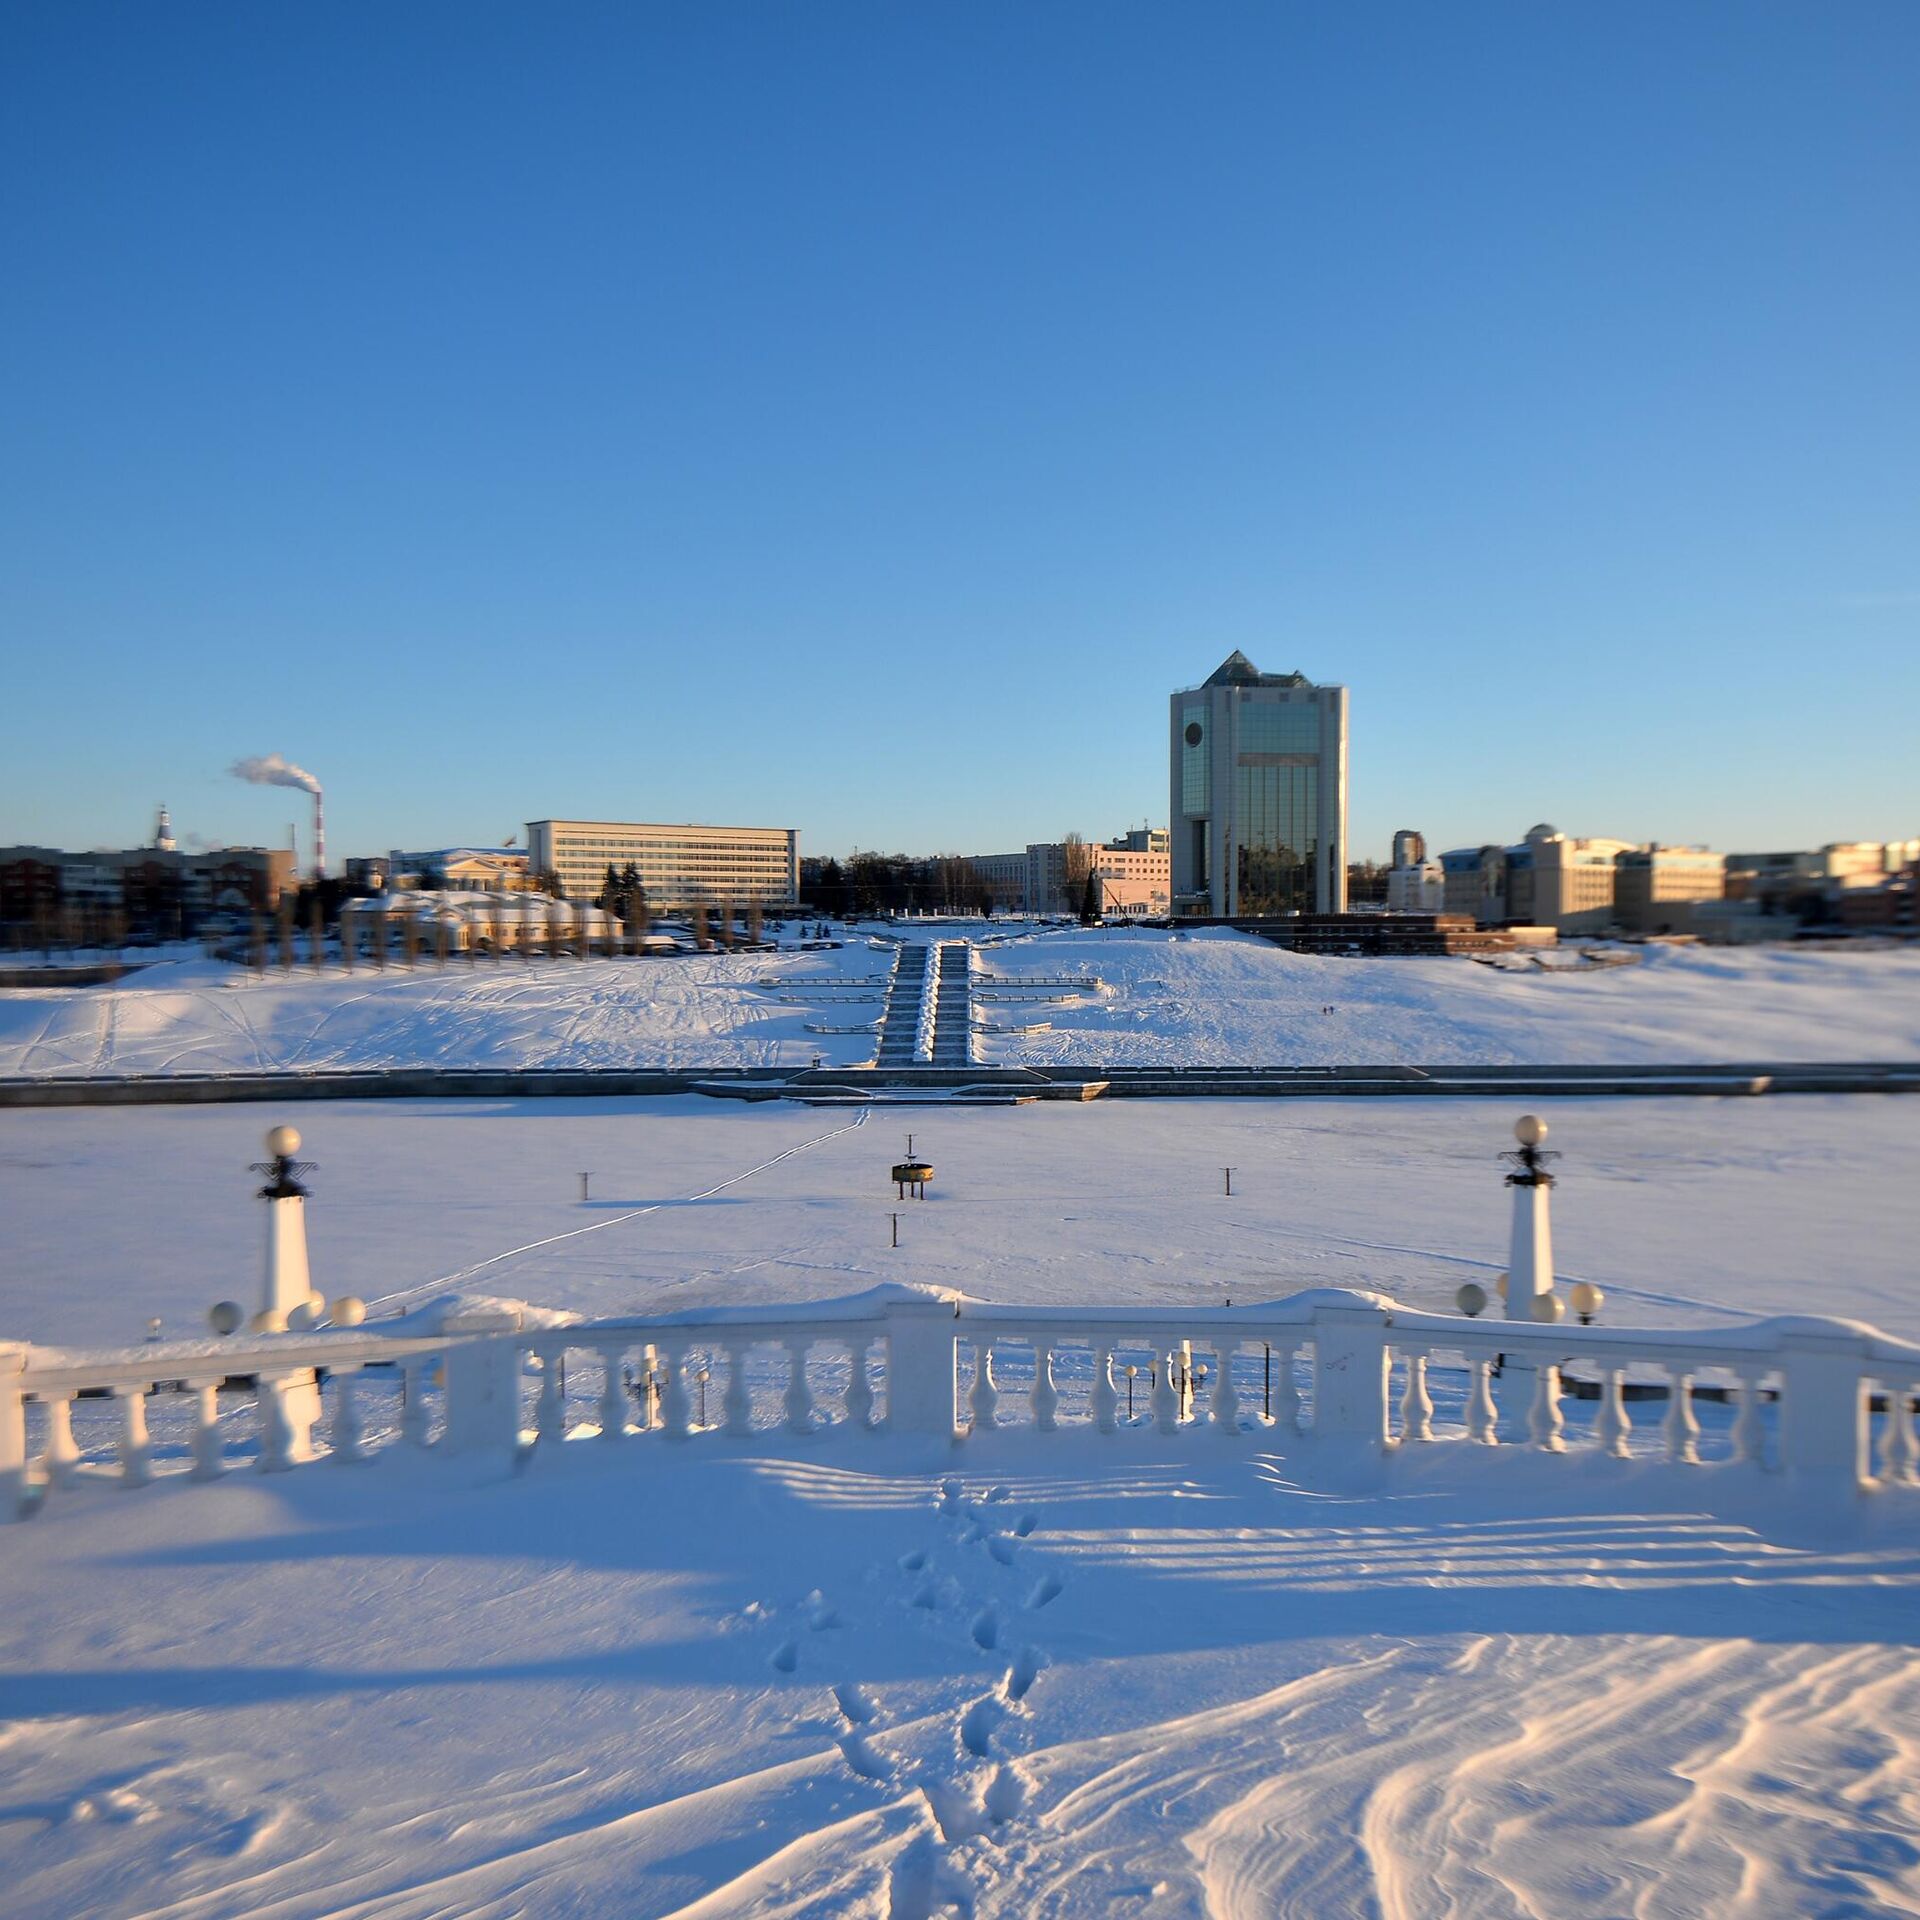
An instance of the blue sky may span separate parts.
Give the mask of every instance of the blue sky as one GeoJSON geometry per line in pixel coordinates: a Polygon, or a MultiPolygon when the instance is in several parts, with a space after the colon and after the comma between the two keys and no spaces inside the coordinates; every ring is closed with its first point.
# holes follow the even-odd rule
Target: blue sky
{"type": "Polygon", "coordinates": [[[280,750],[324,779],[333,853],[496,837],[545,813],[799,825],[805,847],[980,851],[1166,817],[1165,699],[1231,651],[1353,688],[1352,847],[1377,854],[1401,824],[1446,845],[1515,836],[1530,824],[1741,847],[1920,832],[1920,8],[1909,4],[1565,5],[114,5],[16,3],[0,14],[0,337],[8,456],[0,465],[0,640],[7,656],[0,840],[123,844],[166,798],[182,831],[235,842],[283,837],[297,797],[228,780],[234,757],[280,750]]]}

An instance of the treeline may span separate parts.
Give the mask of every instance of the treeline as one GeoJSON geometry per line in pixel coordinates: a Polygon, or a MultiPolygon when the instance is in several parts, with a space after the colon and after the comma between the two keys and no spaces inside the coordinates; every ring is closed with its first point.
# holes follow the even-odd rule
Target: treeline
{"type": "Polygon", "coordinates": [[[992,888],[967,859],[957,856],[920,857],[861,851],[844,862],[834,858],[802,858],[799,895],[804,908],[819,914],[847,918],[911,912],[965,913],[991,917],[995,905],[992,888]]]}

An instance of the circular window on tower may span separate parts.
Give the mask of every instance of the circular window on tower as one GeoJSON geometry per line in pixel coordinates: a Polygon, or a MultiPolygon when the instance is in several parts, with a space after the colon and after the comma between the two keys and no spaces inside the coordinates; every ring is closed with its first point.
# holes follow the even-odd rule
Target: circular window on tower
{"type": "Polygon", "coordinates": [[[1184,736],[1186,744],[1191,747],[1196,747],[1202,742],[1202,729],[1199,722],[1191,722],[1185,727],[1184,736]]]}

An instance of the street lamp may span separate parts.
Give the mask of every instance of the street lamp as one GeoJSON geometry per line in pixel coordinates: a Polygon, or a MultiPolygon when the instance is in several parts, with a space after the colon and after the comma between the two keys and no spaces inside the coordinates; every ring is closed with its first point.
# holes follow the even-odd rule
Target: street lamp
{"type": "Polygon", "coordinates": [[[1589,1325],[1597,1317],[1604,1303],[1604,1294],[1602,1289],[1590,1281],[1579,1281],[1570,1290],[1571,1304],[1581,1325],[1589,1325]]]}

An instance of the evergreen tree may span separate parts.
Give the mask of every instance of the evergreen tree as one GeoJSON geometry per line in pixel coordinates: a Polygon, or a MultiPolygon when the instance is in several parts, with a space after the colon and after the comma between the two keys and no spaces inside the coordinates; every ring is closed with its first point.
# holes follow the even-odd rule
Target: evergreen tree
{"type": "Polygon", "coordinates": [[[1102,917],[1103,903],[1101,881],[1096,873],[1088,870],[1079,910],[1082,925],[1090,926],[1098,924],[1102,917]]]}

